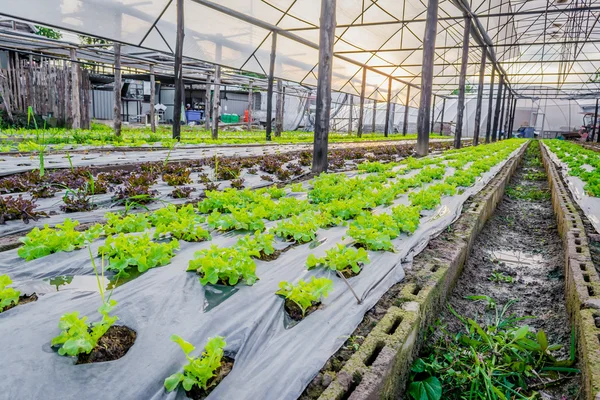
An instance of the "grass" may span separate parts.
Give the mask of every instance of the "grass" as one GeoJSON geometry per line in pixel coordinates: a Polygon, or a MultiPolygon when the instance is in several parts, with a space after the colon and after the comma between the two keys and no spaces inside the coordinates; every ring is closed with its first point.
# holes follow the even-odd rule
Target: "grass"
{"type": "Polygon", "coordinates": [[[519,185],[515,186],[511,186],[506,189],[506,193],[508,197],[514,200],[523,200],[532,202],[546,200],[550,198],[550,192],[547,190],[542,190],[537,188],[519,185]]]}
{"type": "Polygon", "coordinates": [[[439,320],[430,330],[424,341],[426,346],[420,357],[412,365],[408,393],[411,398],[417,400],[461,399],[478,400],[532,399],[539,398],[537,392],[579,372],[573,365],[576,358],[574,336],[572,340],[569,360],[557,360],[553,353],[562,346],[549,344],[545,332],[541,330],[535,331],[522,322],[528,318],[519,318],[509,312],[509,308],[517,301],[511,300],[502,309],[489,296],[470,296],[470,300],[486,302],[486,323],[479,323],[472,319],[460,315],[449,306],[450,311],[462,326],[461,332],[451,333],[439,320]]]}
{"type": "MultiPolygon", "coordinates": [[[[67,145],[77,146],[81,145],[102,146],[106,145],[135,147],[156,144],[169,147],[173,144],[171,126],[158,125],[156,132],[152,132],[149,127],[132,127],[124,126],[121,137],[114,136],[113,130],[110,126],[98,123],[92,123],[91,129],[74,131],[69,129],[60,128],[42,129],[7,129],[0,132],[0,151],[4,152],[18,150],[22,152],[36,151],[43,138],[43,143],[59,149],[67,145]],[[15,138],[23,139],[20,143],[14,142],[15,138]]],[[[291,131],[282,132],[281,137],[273,137],[271,142],[267,142],[265,131],[220,132],[217,140],[212,139],[210,131],[198,128],[183,126],[181,133],[181,144],[261,144],[274,143],[278,144],[297,143],[313,143],[313,132],[291,131]]],[[[340,142],[348,142],[412,140],[417,138],[417,134],[393,134],[386,138],[382,133],[368,133],[359,138],[354,134],[330,132],[329,141],[333,143],[340,142]]],[[[443,136],[432,134],[430,138],[442,138],[443,136]]]]}

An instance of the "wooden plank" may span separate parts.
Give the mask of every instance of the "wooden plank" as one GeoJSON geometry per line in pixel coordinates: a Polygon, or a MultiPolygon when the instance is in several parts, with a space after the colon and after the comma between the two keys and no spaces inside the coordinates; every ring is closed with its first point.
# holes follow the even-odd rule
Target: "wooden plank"
{"type": "Polygon", "coordinates": [[[457,107],[457,118],[454,142],[454,147],[457,149],[461,148],[463,128],[463,123],[465,104],[465,88],[467,69],[468,65],[469,45],[471,26],[471,17],[465,16],[464,22],[463,43],[461,65],[459,83],[459,91],[457,107]]]}
{"type": "Polygon", "coordinates": [[[117,137],[121,136],[122,120],[122,111],[121,88],[122,84],[121,73],[121,43],[115,43],[114,48],[114,110],[113,108],[114,115],[113,117],[115,134],[117,137]]]}
{"type": "Polygon", "coordinates": [[[184,0],[176,0],[177,22],[176,44],[174,69],[175,83],[175,92],[174,107],[173,120],[172,135],[173,139],[180,140],[181,136],[181,122],[182,104],[184,100],[182,66],[182,58],[184,39],[185,35],[184,30],[184,0]]]}
{"type": "Polygon", "coordinates": [[[376,124],[377,106],[377,100],[374,99],[373,102],[372,122],[372,133],[375,133],[376,128],[376,124]]]}
{"type": "Polygon", "coordinates": [[[499,125],[500,111],[502,99],[502,94],[504,79],[501,74],[499,81],[498,89],[497,92],[497,96],[494,114],[494,120],[491,139],[492,143],[497,141],[498,129],[499,125]]]}
{"type": "Polygon", "coordinates": [[[267,96],[266,126],[266,140],[271,142],[272,124],[272,108],[273,96],[274,74],[276,53],[277,41],[277,32],[272,32],[272,38],[270,58],[269,71],[268,79],[267,96]]]}
{"type": "Polygon", "coordinates": [[[150,77],[150,120],[151,130],[153,133],[156,132],[156,128],[155,107],[155,85],[156,87],[155,76],[154,65],[151,64],[149,67],[150,77]]]}
{"type": "Polygon", "coordinates": [[[247,126],[247,130],[250,131],[252,130],[252,126],[253,106],[253,81],[251,80],[249,81],[248,94],[248,115],[247,126]]]}
{"type": "Polygon", "coordinates": [[[221,75],[221,66],[217,65],[215,69],[214,92],[213,98],[212,121],[212,128],[211,135],[212,139],[217,140],[218,138],[218,123],[220,115],[220,107],[221,101],[220,97],[221,75]]]}
{"type": "Polygon", "coordinates": [[[484,82],[485,74],[485,70],[487,58],[487,51],[486,47],[483,47],[481,60],[477,95],[477,99],[475,117],[474,136],[473,141],[473,145],[476,146],[479,144],[480,129],[481,121],[481,115],[483,99],[484,82]]]}
{"type": "Polygon", "coordinates": [[[349,95],[349,101],[348,99],[349,105],[349,110],[348,129],[348,133],[350,134],[354,131],[352,130],[353,124],[353,106],[354,108],[353,100],[354,96],[350,94],[349,95]]]}
{"type": "Polygon", "coordinates": [[[490,85],[489,94],[488,109],[486,129],[486,135],[485,144],[490,143],[491,138],[492,122],[493,101],[494,89],[495,68],[493,66],[492,69],[491,81],[490,85]]]}
{"type": "Polygon", "coordinates": [[[357,131],[357,137],[361,138],[363,133],[364,117],[365,96],[366,94],[366,80],[367,70],[364,66],[363,68],[360,97],[359,114],[358,124],[357,131]]]}
{"type": "Polygon", "coordinates": [[[389,78],[388,79],[388,88],[387,97],[386,114],[384,130],[384,136],[388,138],[390,126],[390,119],[391,103],[392,81],[391,77],[389,78]]]}
{"type": "Polygon", "coordinates": [[[410,107],[410,96],[411,86],[407,84],[407,93],[405,103],[404,115],[403,126],[403,132],[402,130],[403,135],[406,135],[408,130],[408,122],[410,107]]]}
{"type": "Polygon", "coordinates": [[[274,137],[280,137],[283,130],[283,120],[284,116],[283,103],[283,99],[284,95],[283,90],[283,82],[281,79],[277,79],[277,93],[276,102],[275,125],[275,130],[274,137]]]}
{"type": "Polygon", "coordinates": [[[326,171],[328,166],[328,139],[330,119],[331,103],[331,91],[333,55],[333,50],[335,37],[336,19],[336,0],[321,0],[321,9],[319,35],[319,59],[315,124],[313,156],[312,172],[316,174],[326,171]]]}
{"type": "Polygon", "coordinates": [[[77,61],[76,49],[72,48],[70,50],[71,72],[71,80],[72,90],[71,95],[72,106],[72,128],[78,130],[76,129],[81,129],[81,119],[80,96],[80,88],[79,69],[79,65],[77,61]]]}
{"type": "Polygon", "coordinates": [[[211,126],[210,122],[211,110],[211,85],[212,77],[210,73],[207,73],[207,77],[205,89],[205,129],[210,132],[211,126]]]}
{"type": "Polygon", "coordinates": [[[420,106],[417,121],[417,128],[418,134],[416,150],[417,155],[424,156],[428,154],[429,148],[429,137],[430,133],[429,118],[433,79],[433,66],[435,55],[435,45],[438,17],[438,0],[428,0],[426,22],[423,46],[423,53],[420,106]]]}

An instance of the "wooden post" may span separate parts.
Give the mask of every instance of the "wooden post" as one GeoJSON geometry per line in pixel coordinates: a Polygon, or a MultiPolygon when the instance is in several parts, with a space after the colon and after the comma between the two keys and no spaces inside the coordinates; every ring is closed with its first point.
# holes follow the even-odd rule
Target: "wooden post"
{"type": "Polygon", "coordinates": [[[276,108],[275,119],[276,117],[275,126],[275,137],[280,137],[283,130],[283,82],[281,79],[277,79],[277,91],[276,104],[276,108]]]}
{"type": "Polygon", "coordinates": [[[503,80],[503,76],[500,76],[497,94],[496,104],[494,114],[494,120],[491,141],[495,143],[497,139],[499,122],[501,104],[502,100],[503,80]]]}
{"type": "Polygon", "coordinates": [[[251,79],[249,83],[248,96],[248,113],[247,130],[250,131],[252,130],[252,124],[253,104],[253,82],[251,79]]]}
{"type": "Polygon", "coordinates": [[[444,98],[442,102],[442,107],[440,121],[440,135],[443,135],[443,125],[444,121],[445,111],[446,98],[444,98]]]}
{"type": "Polygon", "coordinates": [[[375,133],[376,127],[376,123],[377,105],[377,100],[374,99],[373,102],[373,106],[372,125],[372,133],[375,133]]]}
{"type": "MultiPolygon", "coordinates": [[[[596,99],[595,108],[595,112],[593,120],[592,132],[590,140],[592,143],[594,140],[594,138],[596,133],[597,117],[599,109],[599,99],[596,99]]],[[[600,131],[599,133],[599,138],[600,136],[600,131]]]]}
{"type": "Polygon", "coordinates": [[[486,135],[485,144],[490,143],[491,132],[492,128],[492,120],[493,116],[492,115],[493,105],[494,83],[495,73],[495,69],[496,68],[492,67],[492,72],[490,86],[489,94],[488,109],[486,129],[486,135]]]}
{"type": "Polygon", "coordinates": [[[505,116],[504,123],[504,138],[508,138],[508,127],[510,119],[511,114],[512,98],[512,94],[509,90],[506,106],[505,116]]]}
{"type": "Polygon", "coordinates": [[[357,131],[357,137],[362,138],[364,119],[364,110],[366,90],[366,79],[367,71],[366,67],[363,67],[362,79],[361,86],[360,103],[359,108],[359,117],[357,131]]]}
{"type": "Polygon", "coordinates": [[[154,65],[150,65],[150,111],[151,127],[151,131],[156,133],[156,128],[155,107],[155,85],[156,87],[155,78],[154,65]]]}
{"type": "Polygon", "coordinates": [[[276,54],[277,38],[277,32],[273,31],[272,34],[272,44],[270,58],[270,64],[268,80],[267,99],[266,126],[266,140],[271,142],[272,122],[272,106],[273,94],[274,74],[276,54]]]}
{"type": "Polygon", "coordinates": [[[184,38],[184,0],[176,0],[177,22],[176,44],[174,69],[175,83],[174,114],[173,112],[173,139],[180,140],[181,136],[181,122],[182,104],[184,100],[182,69],[182,58],[184,38]]]}
{"type": "Polygon", "coordinates": [[[505,106],[507,94],[507,86],[504,82],[504,80],[503,79],[502,103],[501,101],[500,118],[498,128],[498,135],[497,139],[502,141],[502,135],[503,125],[505,113],[505,106]]]}
{"type": "Polygon", "coordinates": [[[437,95],[434,94],[433,97],[433,102],[431,116],[430,129],[432,133],[434,131],[435,121],[435,111],[436,105],[437,95]]]}
{"type": "Polygon", "coordinates": [[[81,112],[80,89],[79,69],[79,65],[77,62],[76,48],[70,48],[71,72],[71,97],[72,105],[71,109],[72,115],[72,129],[81,129],[81,112]]]}
{"type": "Polygon", "coordinates": [[[479,79],[477,95],[477,99],[475,117],[474,135],[473,140],[473,145],[476,146],[479,144],[479,140],[481,120],[481,115],[483,96],[484,85],[485,71],[487,57],[486,53],[487,49],[484,45],[482,48],[482,55],[481,59],[479,79]]]}
{"type": "Polygon", "coordinates": [[[114,43],[114,59],[115,57],[114,66],[114,126],[115,134],[118,138],[121,134],[122,120],[121,89],[122,84],[121,73],[121,43],[114,43]]]}
{"type": "Polygon", "coordinates": [[[328,163],[328,137],[330,120],[333,50],[335,37],[336,19],[336,0],[321,0],[321,7],[320,24],[318,77],[314,141],[312,172],[316,174],[327,171],[328,163]]]}
{"type": "Polygon", "coordinates": [[[511,117],[509,127],[509,138],[512,138],[512,133],[514,129],[515,111],[516,113],[517,98],[515,97],[513,97],[513,103],[511,111],[511,117]]]}
{"type": "Polygon", "coordinates": [[[459,91],[457,109],[457,119],[454,143],[454,147],[457,149],[461,148],[462,141],[463,123],[465,104],[465,87],[467,70],[468,64],[469,42],[471,27],[471,19],[465,14],[464,23],[463,42],[461,66],[459,82],[459,91]]]}
{"type": "Polygon", "coordinates": [[[205,129],[208,131],[212,130],[211,129],[211,123],[210,119],[211,115],[211,82],[212,78],[210,73],[207,73],[207,77],[205,91],[205,129]]]}
{"type": "Polygon", "coordinates": [[[220,114],[220,103],[221,70],[221,66],[217,65],[215,68],[214,89],[213,97],[212,119],[212,123],[211,136],[213,140],[218,140],[218,126],[220,114]]]}
{"type": "Polygon", "coordinates": [[[403,128],[402,132],[404,136],[407,134],[408,128],[408,122],[410,107],[410,94],[411,86],[407,84],[407,93],[405,102],[404,117],[403,124],[403,128]]]}
{"type": "Polygon", "coordinates": [[[387,104],[386,111],[386,115],[384,133],[384,137],[388,137],[389,133],[390,123],[391,99],[392,85],[392,79],[391,76],[388,80],[387,104]]]}
{"type": "Polygon", "coordinates": [[[423,45],[423,54],[420,104],[418,113],[417,126],[418,134],[416,150],[417,155],[424,156],[428,155],[429,145],[429,136],[430,132],[429,117],[433,80],[433,70],[435,55],[435,46],[438,18],[438,0],[428,0],[426,24],[423,45]]]}
{"type": "Polygon", "coordinates": [[[348,133],[351,134],[352,133],[353,115],[353,95],[349,95],[349,100],[348,98],[349,106],[349,112],[348,129],[348,133]]]}

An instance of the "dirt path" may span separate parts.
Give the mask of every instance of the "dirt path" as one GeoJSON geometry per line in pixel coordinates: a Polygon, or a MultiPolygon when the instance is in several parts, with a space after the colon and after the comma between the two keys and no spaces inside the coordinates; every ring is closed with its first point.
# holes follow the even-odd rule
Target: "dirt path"
{"type": "MultiPolygon", "coordinates": [[[[538,143],[532,142],[523,162],[512,179],[495,213],[487,223],[475,242],[473,250],[449,300],[451,307],[461,316],[473,319],[482,325],[488,325],[495,312],[491,311],[486,301],[475,301],[464,298],[468,296],[490,296],[495,302],[498,311],[513,299],[518,301],[509,308],[508,314],[514,313],[518,317],[535,317],[520,322],[519,325],[528,325],[537,331],[544,330],[550,344],[563,344],[562,349],[554,353],[560,359],[568,358],[571,329],[565,306],[563,269],[564,265],[562,242],[559,236],[553,211],[545,172],[541,163],[538,143]]],[[[541,399],[574,399],[578,397],[580,383],[579,376],[559,380],[556,385],[541,385],[537,390],[541,399]]],[[[441,326],[445,326],[449,337],[459,332],[465,332],[465,326],[447,309],[440,318],[441,326]]],[[[451,388],[443,387],[448,399],[460,398],[460,394],[450,395],[451,388]]],[[[425,348],[421,353],[422,357],[430,353],[431,349],[425,348]]],[[[433,335],[434,339],[441,336],[439,328],[433,335]]]]}

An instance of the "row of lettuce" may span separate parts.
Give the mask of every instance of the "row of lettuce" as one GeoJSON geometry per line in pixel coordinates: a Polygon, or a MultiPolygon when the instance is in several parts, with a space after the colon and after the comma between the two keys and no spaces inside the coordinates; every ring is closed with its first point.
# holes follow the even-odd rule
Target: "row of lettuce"
{"type": "Polygon", "coordinates": [[[572,176],[579,177],[585,184],[584,189],[589,196],[600,197],[600,152],[585,148],[579,144],[572,142],[556,140],[546,140],[544,142],[548,147],[559,159],[559,160],[567,165],[569,169],[568,173],[572,176]]]}
{"type": "MultiPolygon", "coordinates": [[[[60,252],[68,252],[87,247],[94,270],[98,270],[89,244],[102,237],[106,239],[96,253],[102,259],[101,271],[105,267],[120,277],[127,277],[134,269],[138,272],[169,264],[179,248],[179,241],[196,242],[211,240],[215,232],[240,231],[254,233],[240,235],[234,246],[224,247],[214,245],[196,252],[187,269],[198,274],[201,285],[218,284],[233,286],[242,283],[252,285],[257,281],[256,260],[272,260],[278,255],[274,245],[277,239],[295,244],[303,244],[316,240],[320,230],[336,226],[347,227],[345,238],[352,238],[349,244],[338,243],[319,258],[312,254],[306,260],[307,269],[325,268],[348,277],[357,276],[369,261],[369,251],[395,251],[393,240],[404,234],[413,234],[420,225],[422,212],[439,207],[443,196],[450,196],[474,184],[478,178],[514,152],[523,142],[515,139],[488,145],[448,151],[441,156],[417,159],[411,158],[395,163],[367,162],[359,165],[360,175],[352,177],[345,174],[323,174],[310,181],[308,187],[297,184],[287,188],[279,188],[209,191],[201,202],[178,207],[171,205],[150,213],[123,215],[108,213],[104,224],[97,224],[83,231],[77,231],[77,221],[66,220],[55,227],[34,228],[23,240],[17,255],[29,261],[60,252]],[[399,197],[406,194],[409,204],[396,204],[399,197]]],[[[115,300],[106,300],[101,289],[102,305],[98,310],[103,319],[91,325],[76,312],[62,315],[59,325],[61,332],[52,342],[62,355],[74,356],[92,351],[98,341],[116,321],[118,317],[109,315],[116,305],[115,300]]],[[[173,340],[181,346],[189,362],[182,373],[174,374],[165,381],[167,390],[173,390],[181,383],[186,391],[195,386],[206,390],[219,365],[225,342],[221,337],[211,338],[201,357],[192,357],[193,346],[174,335],[173,340]]],[[[303,317],[334,289],[333,279],[313,277],[309,281],[281,282],[276,293],[300,310],[303,317]]],[[[0,276],[0,312],[5,305],[15,306],[20,293],[10,287],[10,277],[0,276]]]]}

